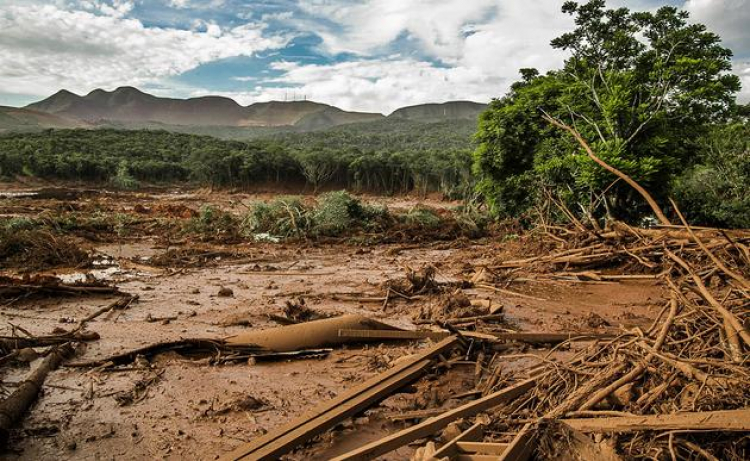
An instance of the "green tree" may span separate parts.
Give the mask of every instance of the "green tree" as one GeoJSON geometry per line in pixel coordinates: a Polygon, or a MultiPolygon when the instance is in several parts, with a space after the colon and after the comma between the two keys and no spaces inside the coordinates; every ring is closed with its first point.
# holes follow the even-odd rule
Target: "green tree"
{"type": "Polygon", "coordinates": [[[604,203],[609,211],[619,218],[633,218],[645,210],[643,201],[634,191],[582,154],[581,147],[565,133],[542,120],[542,115],[547,114],[577,128],[602,160],[629,175],[660,199],[665,198],[671,178],[698,159],[694,156],[698,140],[712,122],[724,120],[734,109],[734,94],[740,89],[739,79],[731,73],[731,51],[723,47],[719,37],[700,24],[688,23],[688,13],[666,6],[655,12],[632,12],[625,8],[607,9],[604,0],[593,0],[583,4],[566,1],[561,10],[575,17],[576,29],[553,40],[552,47],[571,53],[561,69],[542,75],[532,69],[521,70],[522,80],[516,83],[505,97],[495,100],[481,117],[476,138],[480,142],[475,154],[475,169],[481,176],[479,187],[495,211],[501,214],[516,215],[532,206],[545,188],[575,208],[593,212],[594,204],[604,203]],[[606,203],[596,199],[606,190],[606,203]]]}

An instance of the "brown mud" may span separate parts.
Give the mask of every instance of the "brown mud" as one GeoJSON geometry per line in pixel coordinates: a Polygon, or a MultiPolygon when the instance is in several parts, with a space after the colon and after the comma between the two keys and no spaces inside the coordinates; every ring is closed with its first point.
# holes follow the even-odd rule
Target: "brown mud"
{"type": "MultiPolygon", "coordinates": [[[[6,267],[3,275],[27,273],[61,276],[65,281],[97,277],[140,299],[123,309],[113,310],[86,323],[86,329],[99,335],[101,339],[77,346],[76,361],[96,360],[154,343],[191,338],[220,337],[279,325],[268,317],[283,314],[288,305],[303,299],[305,307],[323,314],[360,314],[410,331],[422,327],[420,313],[429,312],[451,295],[502,307],[503,323],[479,322],[485,330],[549,332],[616,332],[621,328],[648,327],[664,304],[665,288],[654,280],[631,281],[520,279],[501,284],[507,292],[461,286],[482,268],[524,250],[500,237],[469,241],[362,246],[347,242],[247,243],[231,244],[197,242],[186,239],[170,242],[144,226],[129,235],[108,235],[106,239],[74,238],[99,264],[60,266],[36,272],[33,267],[6,267]],[[409,268],[417,270],[434,266],[434,281],[452,287],[442,292],[423,292],[409,300],[388,294],[389,281],[402,279],[409,268]]],[[[101,369],[61,368],[51,373],[36,404],[13,433],[3,459],[215,459],[383,370],[429,344],[423,341],[339,347],[322,359],[219,365],[168,353],[121,368],[101,369]]],[[[251,201],[273,197],[187,191],[148,193],[107,193],[85,190],[45,191],[35,195],[20,195],[0,201],[0,215],[18,218],[71,210],[88,215],[103,211],[182,220],[192,218],[200,206],[209,203],[229,212],[245,209],[251,201]]],[[[400,412],[454,405],[453,397],[474,389],[474,367],[457,365],[448,373],[427,382],[420,381],[410,393],[396,394],[360,417],[342,424],[286,457],[297,460],[323,460],[348,451],[404,426],[403,422],[389,420],[386,416],[400,412]]],[[[91,294],[84,296],[9,297],[0,301],[0,325],[4,336],[19,335],[15,324],[35,336],[51,335],[57,329],[71,330],[80,320],[118,299],[117,295],[91,294]]],[[[0,390],[7,396],[29,371],[29,364],[17,362],[0,368],[0,390]]],[[[396,207],[411,207],[419,200],[369,198],[396,207]]],[[[509,371],[529,364],[528,357],[513,357],[501,365],[509,371]]],[[[408,460],[414,447],[403,447],[382,459],[408,460]]],[[[549,351],[520,345],[518,351],[538,354],[549,351]]]]}

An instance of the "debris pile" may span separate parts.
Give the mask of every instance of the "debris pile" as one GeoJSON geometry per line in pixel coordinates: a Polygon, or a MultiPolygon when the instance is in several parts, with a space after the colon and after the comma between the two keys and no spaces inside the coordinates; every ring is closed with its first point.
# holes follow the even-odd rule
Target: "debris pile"
{"type": "Polygon", "coordinates": [[[75,241],[70,238],[54,234],[44,230],[26,229],[18,231],[0,228],[0,269],[22,269],[26,271],[47,269],[61,267],[81,267],[87,265],[91,259],[87,251],[83,250],[75,241]]]}

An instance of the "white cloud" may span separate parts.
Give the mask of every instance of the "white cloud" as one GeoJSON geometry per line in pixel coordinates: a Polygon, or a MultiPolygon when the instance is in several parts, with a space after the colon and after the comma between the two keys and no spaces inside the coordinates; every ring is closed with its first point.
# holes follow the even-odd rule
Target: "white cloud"
{"type": "MultiPolygon", "coordinates": [[[[510,81],[501,76],[484,73],[480,68],[436,68],[430,63],[409,59],[394,58],[381,60],[364,60],[327,65],[303,65],[287,62],[273,64],[274,68],[285,73],[272,81],[284,85],[280,88],[257,86],[245,92],[225,92],[220,94],[234,99],[243,104],[272,100],[284,100],[287,95],[291,97],[294,91],[298,97],[305,96],[309,99],[333,104],[343,109],[387,113],[399,107],[427,102],[439,102],[461,99],[471,99],[479,101],[487,101],[501,93],[510,81]]],[[[204,95],[212,92],[206,90],[194,92],[193,96],[204,95]]]]}
{"type": "Polygon", "coordinates": [[[209,25],[204,32],[144,26],[139,20],[121,17],[120,12],[125,11],[132,2],[116,1],[108,5],[116,10],[101,14],[80,10],[66,10],[54,5],[12,4],[0,12],[0,87],[7,92],[43,95],[62,87],[83,92],[99,87],[109,88],[122,85],[143,85],[181,74],[204,63],[235,56],[250,56],[260,51],[282,48],[290,38],[283,36],[265,36],[263,24],[251,23],[224,30],[215,25],[209,25]]]}
{"type": "MultiPolygon", "coordinates": [[[[561,14],[559,0],[480,0],[471,2],[452,0],[437,3],[426,0],[407,2],[396,0],[378,0],[354,5],[344,0],[306,0],[301,5],[308,14],[322,17],[339,25],[316,29],[329,52],[349,51],[363,56],[360,60],[330,65],[307,65],[296,63],[277,63],[274,68],[285,73],[274,81],[296,89],[310,98],[353,110],[388,111],[407,105],[459,99],[469,99],[486,102],[507,92],[511,83],[519,78],[518,69],[525,67],[535,67],[543,72],[561,65],[565,55],[549,46],[549,41],[572,26],[571,18],[561,14]],[[366,55],[385,50],[392,41],[406,34],[417,43],[426,55],[449,65],[437,66],[427,60],[399,55],[378,59],[367,59],[366,55]]],[[[282,88],[256,88],[251,91],[235,94],[240,100],[283,98],[286,90],[282,88]]],[[[305,21],[305,27],[316,27],[305,21]]]]}
{"type": "Polygon", "coordinates": [[[743,103],[750,102],[750,1],[746,0],[686,0],[685,9],[691,13],[691,20],[705,24],[712,31],[721,36],[724,45],[732,49],[735,57],[733,72],[740,77],[742,84],[742,89],[737,99],[743,103]]]}
{"type": "Polygon", "coordinates": [[[738,58],[750,58],[750,1],[746,0],[688,0],[685,5],[685,9],[691,13],[691,19],[707,25],[710,30],[719,34],[725,45],[732,49],[738,58]]]}

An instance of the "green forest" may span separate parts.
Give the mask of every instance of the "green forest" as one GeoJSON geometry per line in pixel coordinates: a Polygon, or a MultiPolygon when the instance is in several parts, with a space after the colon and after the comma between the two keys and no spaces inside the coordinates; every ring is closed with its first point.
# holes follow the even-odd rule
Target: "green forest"
{"type": "Polygon", "coordinates": [[[324,131],[304,133],[286,133],[249,141],[230,141],[211,137],[161,131],[87,130],[52,130],[39,133],[14,134],[0,137],[0,176],[10,178],[19,175],[29,175],[47,179],[95,182],[122,188],[136,188],[140,185],[182,183],[233,188],[247,188],[262,184],[298,184],[313,192],[323,187],[392,194],[415,191],[419,193],[438,192],[454,197],[463,196],[472,190],[471,155],[475,122],[457,120],[434,123],[384,120],[379,122],[344,126],[324,131]]]}

